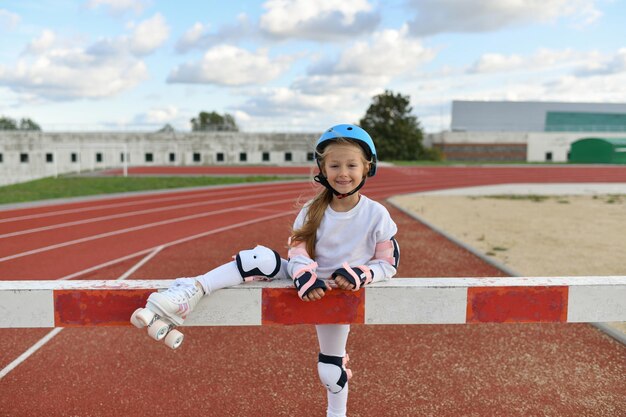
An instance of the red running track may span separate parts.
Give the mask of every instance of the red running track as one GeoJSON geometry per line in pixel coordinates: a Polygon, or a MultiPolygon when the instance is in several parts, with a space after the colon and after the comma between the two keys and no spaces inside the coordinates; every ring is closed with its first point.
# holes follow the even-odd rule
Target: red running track
{"type": "MultiPolygon", "coordinates": [[[[315,368],[317,345],[312,326],[265,327],[185,328],[188,337],[180,351],[172,351],[148,339],[144,333],[133,328],[66,329],[0,381],[0,416],[43,415],[323,415],[324,393],[317,380],[315,368]]],[[[626,348],[587,325],[353,326],[348,348],[355,377],[351,382],[349,415],[450,415],[619,415],[626,407],[623,391],[626,372],[626,348]]],[[[315,191],[307,182],[220,187],[124,197],[0,211],[0,279],[114,279],[124,276],[145,257],[154,255],[126,279],[167,278],[197,275],[230,259],[238,250],[260,243],[282,250],[299,201],[304,202],[315,191]]],[[[626,167],[426,167],[382,168],[363,190],[365,194],[380,201],[392,195],[425,190],[488,184],[538,182],[626,182],[626,167]]],[[[388,207],[399,226],[402,260],[398,276],[494,276],[503,274],[392,207],[388,207]]],[[[41,329],[0,329],[0,370],[49,331],[41,329]]]]}

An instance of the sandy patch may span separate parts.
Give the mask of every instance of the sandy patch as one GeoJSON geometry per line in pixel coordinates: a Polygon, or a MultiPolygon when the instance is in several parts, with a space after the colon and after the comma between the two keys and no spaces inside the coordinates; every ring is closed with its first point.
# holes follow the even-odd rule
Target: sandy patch
{"type": "MultiPolygon", "coordinates": [[[[537,195],[515,196],[440,196],[407,195],[394,197],[391,201],[422,218],[458,239],[503,264],[522,276],[579,276],[602,275],[626,275],[626,195],[591,195],[541,196],[537,195]]],[[[626,322],[620,326],[626,332],[626,322]]]]}

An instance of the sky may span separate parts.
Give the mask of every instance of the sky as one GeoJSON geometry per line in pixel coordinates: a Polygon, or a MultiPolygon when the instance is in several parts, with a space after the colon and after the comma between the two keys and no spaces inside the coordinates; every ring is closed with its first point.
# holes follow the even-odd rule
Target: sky
{"type": "Polygon", "coordinates": [[[414,113],[427,133],[449,129],[452,100],[566,101],[626,103],[626,5],[624,0],[277,0],[256,1],[86,0],[0,0],[0,116],[32,119],[46,131],[154,131],[168,124],[181,131],[190,131],[190,120],[202,111],[232,114],[243,132],[318,132],[336,123],[358,123],[376,95],[388,90],[410,97],[414,113]]]}

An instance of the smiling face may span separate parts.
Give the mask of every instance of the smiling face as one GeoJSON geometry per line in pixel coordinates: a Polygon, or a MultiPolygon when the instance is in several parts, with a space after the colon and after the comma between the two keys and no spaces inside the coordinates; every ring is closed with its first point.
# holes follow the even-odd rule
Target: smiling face
{"type": "Polygon", "coordinates": [[[323,160],[323,172],[331,186],[338,192],[343,194],[351,191],[357,187],[366,175],[369,168],[369,162],[366,161],[364,153],[360,146],[352,143],[334,143],[327,146],[324,151],[323,160]]]}

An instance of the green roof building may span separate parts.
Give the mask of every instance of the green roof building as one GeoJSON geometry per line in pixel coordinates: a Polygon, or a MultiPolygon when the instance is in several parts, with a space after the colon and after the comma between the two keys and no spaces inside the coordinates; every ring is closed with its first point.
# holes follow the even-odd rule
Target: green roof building
{"type": "Polygon", "coordinates": [[[569,162],[576,163],[599,163],[622,164],[626,164],[626,138],[583,138],[572,143],[569,158],[569,162]]]}

